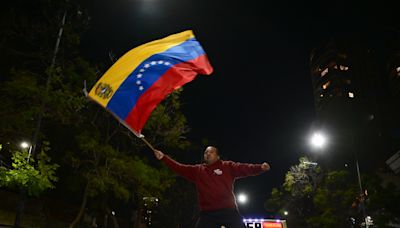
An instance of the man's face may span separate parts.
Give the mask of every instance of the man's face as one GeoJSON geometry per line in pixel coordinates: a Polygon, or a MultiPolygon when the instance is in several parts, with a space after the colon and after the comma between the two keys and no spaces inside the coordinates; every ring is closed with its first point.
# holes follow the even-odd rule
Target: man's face
{"type": "Polygon", "coordinates": [[[204,160],[206,164],[212,164],[217,161],[219,160],[219,156],[216,148],[211,146],[210,146],[208,147],[207,147],[204,153],[204,160]]]}

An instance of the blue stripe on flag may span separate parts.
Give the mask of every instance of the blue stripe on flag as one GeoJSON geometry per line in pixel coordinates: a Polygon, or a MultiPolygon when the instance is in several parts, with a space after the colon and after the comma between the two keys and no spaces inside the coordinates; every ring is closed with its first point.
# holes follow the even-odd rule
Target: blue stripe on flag
{"type": "Polygon", "coordinates": [[[124,120],[133,108],[141,95],[149,88],[168,70],[174,65],[182,62],[186,62],[205,54],[205,53],[198,41],[194,38],[188,40],[161,53],[156,54],[143,61],[125,80],[114,94],[106,108],[123,120],[124,120]]]}

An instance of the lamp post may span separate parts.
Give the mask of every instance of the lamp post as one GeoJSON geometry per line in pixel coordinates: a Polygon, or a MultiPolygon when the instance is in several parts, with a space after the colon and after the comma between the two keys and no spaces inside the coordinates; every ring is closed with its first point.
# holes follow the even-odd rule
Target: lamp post
{"type": "MultiPolygon", "coordinates": [[[[363,218],[365,225],[366,228],[370,227],[369,225],[371,224],[370,220],[372,221],[368,215],[367,217],[365,205],[365,200],[362,184],[360,172],[360,168],[358,159],[357,146],[359,144],[354,143],[356,148],[355,147],[354,154],[354,158],[355,156],[357,175],[358,181],[360,193],[360,201],[363,218]]],[[[353,142],[355,142],[354,138],[353,137],[353,142]]]]}
{"type": "MultiPolygon", "coordinates": [[[[320,150],[326,147],[328,140],[327,136],[324,133],[320,132],[314,132],[311,136],[309,142],[310,140],[310,145],[315,149],[320,150]]],[[[364,195],[363,191],[359,164],[358,157],[356,149],[354,152],[356,167],[358,182],[359,187],[360,191],[360,196],[364,195]]],[[[366,212],[364,202],[361,202],[362,211],[365,224],[367,228],[369,227],[367,220],[368,216],[366,216],[366,212]]]]}

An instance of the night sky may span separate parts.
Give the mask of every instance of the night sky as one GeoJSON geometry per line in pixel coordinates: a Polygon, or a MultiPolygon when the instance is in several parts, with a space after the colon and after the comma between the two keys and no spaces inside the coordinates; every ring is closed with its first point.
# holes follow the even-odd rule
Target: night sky
{"type": "MultiPolygon", "coordinates": [[[[147,42],[189,29],[193,30],[209,57],[215,72],[210,76],[200,76],[194,81],[184,86],[183,106],[191,131],[188,138],[199,144],[204,137],[208,139],[219,148],[225,159],[243,162],[259,163],[266,161],[271,164],[272,170],[266,174],[237,181],[236,192],[245,192],[249,194],[249,205],[239,207],[245,216],[265,216],[263,204],[272,188],[280,186],[283,182],[285,173],[291,165],[295,164],[300,156],[308,152],[307,137],[315,115],[311,79],[309,69],[309,57],[312,49],[337,37],[351,37],[362,40],[366,39],[378,42],[395,27],[399,28],[398,8],[386,3],[355,3],[335,1],[314,4],[295,1],[291,3],[263,1],[181,0],[99,0],[88,8],[92,19],[91,27],[84,37],[83,42],[84,52],[94,61],[107,63],[109,51],[119,57],[132,48],[147,42]]],[[[200,157],[203,151],[198,151],[193,157],[200,157]]]]}

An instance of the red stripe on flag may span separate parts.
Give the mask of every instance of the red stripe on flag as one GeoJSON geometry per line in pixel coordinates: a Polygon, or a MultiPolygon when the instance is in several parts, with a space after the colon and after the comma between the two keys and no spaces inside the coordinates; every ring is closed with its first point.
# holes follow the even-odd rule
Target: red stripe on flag
{"type": "Polygon", "coordinates": [[[172,67],[163,75],[149,88],[140,97],[131,111],[126,118],[125,121],[132,129],[139,133],[140,133],[151,113],[162,100],[169,94],[195,78],[197,74],[211,74],[213,70],[208,60],[206,55],[201,55],[195,59],[177,64],[172,67]]]}

